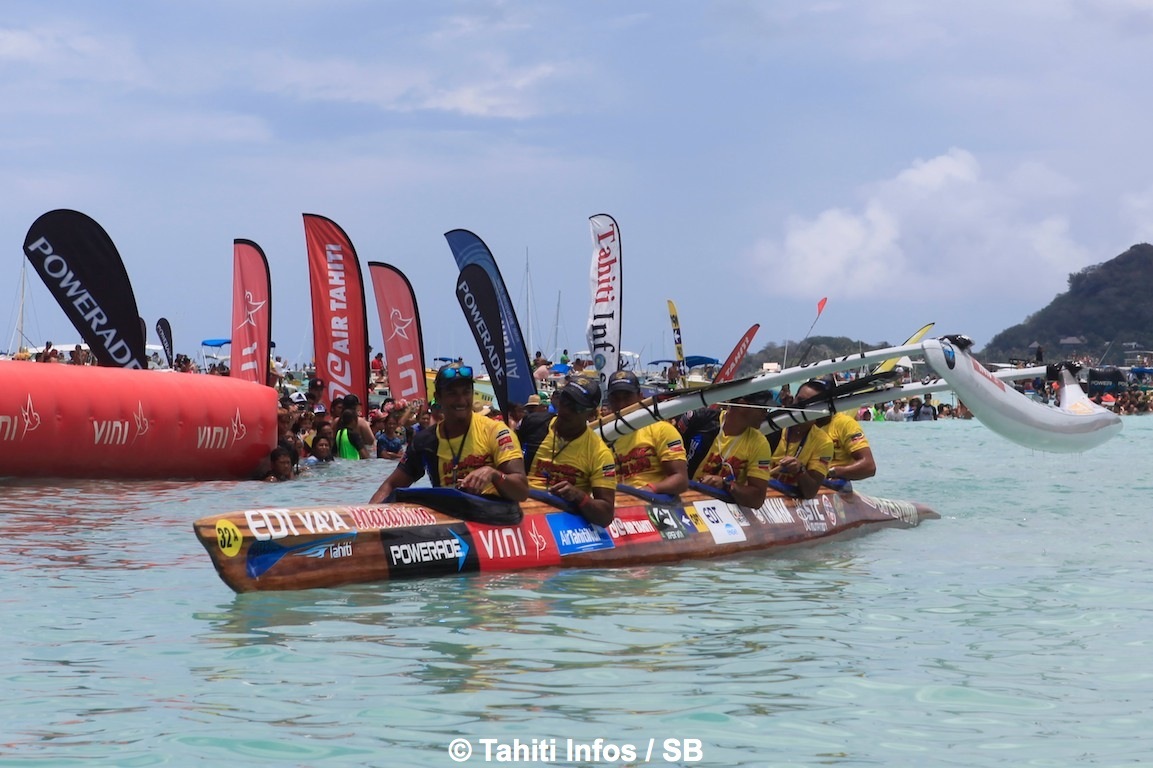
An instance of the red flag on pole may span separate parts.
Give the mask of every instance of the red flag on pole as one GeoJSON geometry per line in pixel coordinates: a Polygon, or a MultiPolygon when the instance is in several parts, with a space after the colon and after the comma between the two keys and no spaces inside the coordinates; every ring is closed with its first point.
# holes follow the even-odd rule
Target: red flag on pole
{"type": "Polygon", "coordinates": [[[825,298],[820,299],[817,305],[817,316],[819,317],[823,311],[827,303],[827,297],[823,297],[825,298]]]}

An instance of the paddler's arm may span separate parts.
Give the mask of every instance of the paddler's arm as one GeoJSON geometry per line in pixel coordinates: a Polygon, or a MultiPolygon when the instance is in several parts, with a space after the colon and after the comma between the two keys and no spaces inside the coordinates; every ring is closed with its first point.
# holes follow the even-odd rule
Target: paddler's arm
{"type": "Polygon", "coordinates": [[[676,496],[687,491],[689,480],[687,470],[687,462],[683,460],[661,461],[661,466],[664,476],[660,481],[650,484],[646,488],[654,493],[676,496]]]}
{"type": "Polygon", "coordinates": [[[827,477],[849,480],[862,480],[875,476],[877,467],[871,449],[867,447],[851,451],[853,461],[846,465],[831,468],[827,477]]]}
{"type": "Polygon", "coordinates": [[[502,476],[492,483],[502,497],[519,502],[527,500],[529,487],[525,470],[523,459],[513,459],[505,462],[499,466],[499,472],[502,476]]]}
{"type": "Polygon", "coordinates": [[[752,508],[759,508],[764,502],[767,493],[768,483],[766,479],[754,477],[748,477],[745,484],[735,482],[719,475],[705,474],[700,477],[700,483],[724,490],[729,493],[737,504],[752,508]]]}
{"type": "Polygon", "coordinates": [[[491,484],[503,498],[519,502],[528,499],[528,484],[524,469],[523,459],[513,459],[502,463],[499,467],[485,466],[475,469],[460,481],[460,490],[478,494],[486,487],[491,484]]]}
{"type": "Polygon", "coordinates": [[[810,499],[815,498],[824,481],[824,476],[819,470],[807,470],[800,473],[798,476],[797,488],[801,498],[806,499],[810,499]]]}
{"type": "Polygon", "coordinates": [[[767,494],[768,485],[767,480],[759,478],[749,477],[744,484],[736,483],[728,483],[725,487],[738,505],[751,508],[758,508],[763,505],[767,494]]]}
{"type": "Polygon", "coordinates": [[[594,487],[591,495],[586,494],[579,506],[580,513],[587,521],[603,527],[611,525],[615,517],[615,489],[610,489],[594,487]]]}
{"type": "Polygon", "coordinates": [[[565,480],[548,487],[549,492],[567,501],[576,508],[580,515],[589,522],[605,527],[611,524],[615,516],[615,488],[593,487],[591,494],[586,492],[565,480]]]}
{"type": "Polygon", "coordinates": [[[393,471],[372,496],[369,503],[377,504],[385,501],[396,488],[405,488],[411,485],[415,481],[403,468],[403,464],[396,467],[393,471]]]}

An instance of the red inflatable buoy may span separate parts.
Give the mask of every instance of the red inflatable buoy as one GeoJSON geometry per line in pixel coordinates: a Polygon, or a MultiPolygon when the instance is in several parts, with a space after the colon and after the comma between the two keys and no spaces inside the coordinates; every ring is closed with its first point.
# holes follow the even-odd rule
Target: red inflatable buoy
{"type": "Polygon", "coordinates": [[[8,361],[0,362],[0,477],[151,478],[221,479],[250,477],[277,442],[277,393],[273,388],[225,377],[157,371],[8,361]]]}

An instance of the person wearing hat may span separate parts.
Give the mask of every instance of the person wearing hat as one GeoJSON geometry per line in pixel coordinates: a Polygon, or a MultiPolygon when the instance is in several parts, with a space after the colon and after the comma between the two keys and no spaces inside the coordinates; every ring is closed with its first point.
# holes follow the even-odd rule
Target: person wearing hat
{"type": "MultiPolygon", "coordinates": [[[[828,486],[840,490],[851,490],[851,484],[847,481],[862,480],[875,476],[876,464],[870,446],[859,421],[847,413],[836,412],[829,416],[816,420],[816,425],[827,433],[833,444],[833,453],[824,482],[828,486]]],[[[822,378],[807,383],[801,388],[810,399],[830,392],[834,385],[832,381],[822,378]]],[[[801,407],[808,403],[798,402],[801,407]]]]}
{"type": "Polygon", "coordinates": [[[534,432],[531,447],[526,443],[526,457],[529,461],[528,483],[531,488],[547,491],[567,501],[589,522],[603,526],[611,524],[615,516],[616,465],[613,455],[601,437],[589,427],[588,421],[598,410],[601,400],[600,384],[596,376],[576,376],[557,392],[552,399],[556,414],[531,414],[521,424],[521,435],[530,430],[534,432]],[[537,427],[542,424],[548,428],[536,432],[537,427]]]}
{"type": "Polygon", "coordinates": [[[317,377],[313,377],[309,379],[307,387],[307,392],[313,395],[316,402],[322,402],[325,394],[325,383],[323,379],[317,377]]]}
{"type": "Polygon", "coordinates": [[[763,392],[736,398],[719,413],[716,432],[702,433],[703,440],[694,448],[699,458],[693,476],[693,480],[727,491],[739,505],[758,509],[766,498],[772,452],[767,439],[758,429],[764,419],[766,406],[773,400],[771,392],[763,392]]]}
{"type": "MultiPolygon", "coordinates": [[[[616,440],[612,447],[617,466],[617,481],[633,487],[646,489],[654,493],[678,495],[688,489],[687,461],[682,437],[673,425],[666,421],[658,420],[616,440]]],[[[618,413],[642,400],[639,380],[632,372],[620,370],[608,377],[608,400],[612,411],[618,413]]]]}
{"type": "MultiPolygon", "coordinates": [[[[786,428],[772,453],[771,474],[778,488],[801,498],[810,499],[816,496],[827,475],[834,450],[833,443],[826,432],[813,420],[786,428]]],[[[830,388],[828,382],[818,379],[807,381],[798,389],[793,404],[800,407],[817,399],[830,388]]]]}
{"type": "Polygon", "coordinates": [[[439,424],[417,431],[404,458],[373,495],[370,502],[379,503],[388,499],[396,488],[408,487],[428,473],[433,487],[449,486],[478,495],[495,495],[514,501],[524,501],[529,495],[519,441],[508,427],[473,410],[474,382],[472,367],[453,363],[438,370],[434,384],[435,399],[444,414],[439,424]]]}

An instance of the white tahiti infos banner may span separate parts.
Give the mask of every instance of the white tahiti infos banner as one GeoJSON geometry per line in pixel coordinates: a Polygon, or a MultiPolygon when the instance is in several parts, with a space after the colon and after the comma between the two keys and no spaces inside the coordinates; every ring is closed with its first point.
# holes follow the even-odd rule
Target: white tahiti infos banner
{"type": "Polygon", "coordinates": [[[621,310],[621,248],[619,228],[614,218],[606,213],[590,217],[590,226],[593,245],[593,253],[590,271],[591,300],[587,334],[588,345],[604,391],[607,377],[620,368],[621,310]]]}

